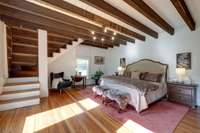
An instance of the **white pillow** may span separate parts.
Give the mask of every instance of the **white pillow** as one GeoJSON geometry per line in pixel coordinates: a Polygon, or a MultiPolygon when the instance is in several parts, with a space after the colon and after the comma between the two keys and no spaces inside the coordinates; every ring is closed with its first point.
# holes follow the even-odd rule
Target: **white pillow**
{"type": "Polygon", "coordinates": [[[63,81],[63,79],[61,78],[55,78],[54,80],[53,78],[52,84],[52,88],[57,89],[57,87],[58,83],[63,81]]]}
{"type": "Polygon", "coordinates": [[[132,72],[131,73],[131,79],[140,79],[140,73],[142,72],[134,71],[132,72]]]}

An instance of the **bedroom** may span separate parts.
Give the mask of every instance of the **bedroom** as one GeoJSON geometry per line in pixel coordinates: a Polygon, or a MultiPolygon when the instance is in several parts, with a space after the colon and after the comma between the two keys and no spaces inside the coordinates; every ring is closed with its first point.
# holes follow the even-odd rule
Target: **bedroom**
{"type": "MultiPolygon", "coordinates": [[[[0,5],[0,91],[0,110],[6,110],[0,112],[0,132],[114,132],[153,132],[157,133],[180,132],[200,132],[200,128],[199,124],[200,120],[199,114],[200,98],[200,90],[198,84],[200,84],[199,59],[200,25],[200,9],[198,0],[168,0],[164,1],[156,0],[143,0],[144,2],[137,0],[122,0],[118,1],[106,0],[57,0],[53,1],[49,0],[23,0],[19,2],[16,0],[1,0],[0,5]],[[151,68],[167,66],[166,90],[170,90],[174,88],[173,93],[166,92],[167,96],[161,99],[157,97],[155,102],[149,105],[147,109],[136,111],[137,106],[129,105],[122,112],[118,112],[119,107],[115,98],[106,100],[106,104],[102,104],[103,98],[95,95],[92,91],[95,81],[94,74],[99,70],[104,73],[103,77],[119,74],[118,79],[127,69],[123,67],[144,59],[147,64],[136,69],[137,63],[133,67],[133,71],[156,73],[158,69],[149,72],[151,68]],[[57,73],[64,72],[64,79],[70,79],[71,82],[74,76],[81,74],[83,79],[86,74],[86,83],[81,78],[79,83],[71,84],[67,87],[61,87],[63,91],[55,90],[50,90],[52,83],[50,76],[50,72],[57,73]],[[183,69],[179,69],[179,64],[186,63],[183,69]],[[182,91],[183,95],[177,95],[178,91],[182,91]],[[82,82],[86,84],[86,88],[82,86],[82,82]],[[10,42],[12,47],[10,55],[10,42]],[[176,96],[176,100],[170,98],[176,96]],[[189,101],[188,105],[183,104],[189,101]],[[135,22],[139,22],[139,27],[135,22]],[[20,49],[23,54],[19,54],[20,49]],[[23,63],[27,63],[24,68],[23,63]],[[144,66],[146,70],[141,70],[144,66]],[[29,67],[34,64],[34,67],[29,67]]],[[[126,89],[116,89],[121,91],[129,89],[126,85],[126,89]]],[[[127,83],[129,79],[121,83],[123,84],[127,83]]],[[[111,90],[116,87],[107,87],[111,90]]]]}

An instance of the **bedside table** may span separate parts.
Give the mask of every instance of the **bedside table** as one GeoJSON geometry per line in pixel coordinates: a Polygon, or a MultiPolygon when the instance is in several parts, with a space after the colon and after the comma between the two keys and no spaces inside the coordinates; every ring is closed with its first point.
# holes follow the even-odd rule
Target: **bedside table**
{"type": "Polygon", "coordinates": [[[171,102],[172,101],[180,103],[191,106],[191,107],[195,108],[196,106],[196,90],[198,85],[196,84],[188,84],[173,82],[169,82],[167,83],[168,93],[168,98],[171,102]]]}

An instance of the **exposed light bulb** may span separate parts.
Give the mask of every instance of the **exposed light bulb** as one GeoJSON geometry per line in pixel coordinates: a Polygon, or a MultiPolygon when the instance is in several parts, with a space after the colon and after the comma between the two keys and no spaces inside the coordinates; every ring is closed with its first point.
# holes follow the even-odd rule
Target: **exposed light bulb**
{"type": "Polygon", "coordinates": [[[94,35],[96,33],[93,31],[91,31],[91,34],[94,35]]]}
{"type": "Polygon", "coordinates": [[[96,40],[96,37],[94,35],[93,40],[96,40]]]}
{"type": "Polygon", "coordinates": [[[105,39],[103,38],[101,38],[102,43],[105,39]]]}
{"type": "Polygon", "coordinates": [[[107,31],[107,29],[105,27],[104,30],[105,34],[107,31]]]}
{"type": "Polygon", "coordinates": [[[115,37],[112,37],[111,40],[115,40],[115,37]]]}
{"type": "Polygon", "coordinates": [[[113,32],[114,37],[117,33],[115,32],[113,32]]]}

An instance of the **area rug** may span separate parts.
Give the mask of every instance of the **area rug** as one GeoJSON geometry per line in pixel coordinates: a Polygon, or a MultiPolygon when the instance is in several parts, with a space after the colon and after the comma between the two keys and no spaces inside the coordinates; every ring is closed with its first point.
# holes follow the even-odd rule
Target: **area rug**
{"type": "Polygon", "coordinates": [[[128,107],[125,111],[126,112],[118,113],[117,110],[117,104],[115,104],[111,106],[104,106],[106,105],[102,104],[102,100],[101,97],[99,97],[95,98],[93,93],[91,87],[87,87],[87,88],[80,91],[81,95],[85,97],[87,97],[93,100],[99,104],[101,110],[111,116],[115,119],[123,123],[125,123],[130,120],[145,128],[154,133],[172,133],[178,124],[187,112],[189,109],[188,107],[174,103],[166,101],[160,101],[153,104],[146,110],[138,114],[132,107],[128,107]]]}

